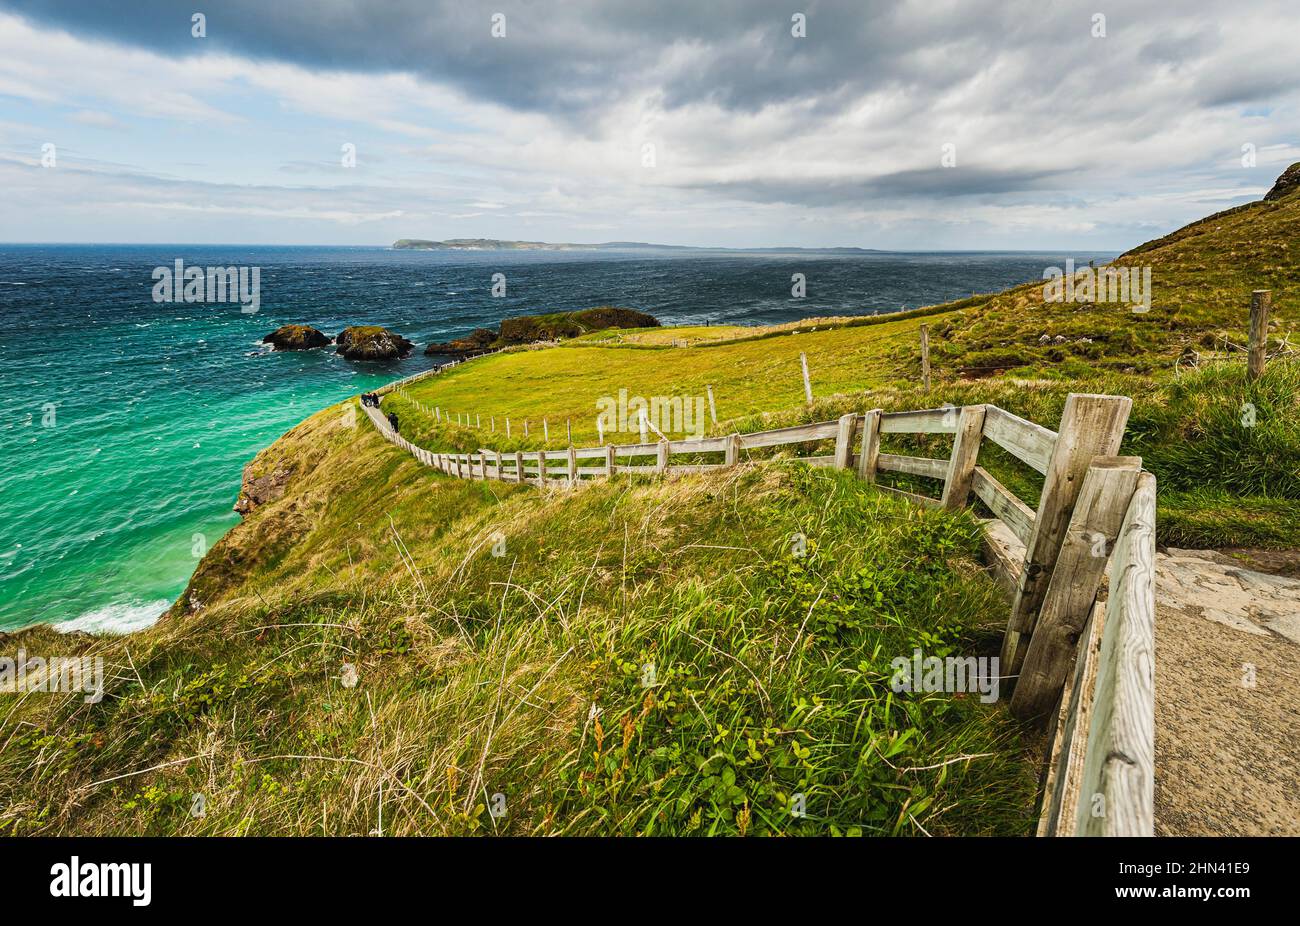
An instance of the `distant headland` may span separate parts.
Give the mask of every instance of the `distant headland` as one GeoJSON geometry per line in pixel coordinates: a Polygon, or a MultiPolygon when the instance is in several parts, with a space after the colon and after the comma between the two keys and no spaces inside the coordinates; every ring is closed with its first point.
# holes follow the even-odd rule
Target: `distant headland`
{"type": "Polygon", "coordinates": [[[392,245],[392,249],[415,250],[475,250],[486,251],[515,250],[522,251],[649,250],[675,252],[722,252],[763,254],[770,253],[803,252],[856,254],[861,253],[886,253],[877,249],[850,247],[811,248],[801,247],[728,248],[722,247],[702,247],[623,241],[583,244],[477,238],[458,238],[439,241],[423,239],[399,239],[392,245]]]}

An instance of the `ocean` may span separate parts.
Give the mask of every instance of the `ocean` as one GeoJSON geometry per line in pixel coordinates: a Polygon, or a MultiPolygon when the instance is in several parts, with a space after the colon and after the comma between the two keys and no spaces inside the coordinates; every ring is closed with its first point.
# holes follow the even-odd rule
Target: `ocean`
{"type": "Polygon", "coordinates": [[[232,509],[245,462],[295,423],[331,403],[434,364],[421,348],[511,316],[612,304],[647,311],[667,323],[767,324],[820,315],[888,313],[1041,279],[1045,267],[1112,258],[1111,253],[885,253],[853,254],[694,252],[420,252],[385,248],[150,245],[0,245],[0,630],[48,621],[63,629],[127,632],[153,623],[183,589],[201,554],[239,519],[232,509]],[[302,353],[272,353],[259,342],[263,336],[289,321],[310,324],[332,335],[351,323],[388,325],[419,345],[408,359],[387,365],[344,361],[330,348],[302,353]],[[187,267],[259,267],[260,298],[255,314],[237,302],[155,302],[155,267],[172,268],[179,259],[187,267]],[[807,297],[791,298],[791,275],[805,274],[807,297]],[[493,274],[505,275],[505,296],[492,296],[493,274]]]}

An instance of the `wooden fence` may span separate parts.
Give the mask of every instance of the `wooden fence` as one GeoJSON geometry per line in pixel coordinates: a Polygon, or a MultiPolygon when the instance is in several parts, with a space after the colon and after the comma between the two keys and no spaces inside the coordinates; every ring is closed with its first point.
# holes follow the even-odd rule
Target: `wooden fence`
{"type": "Polygon", "coordinates": [[[937,497],[877,484],[879,489],[923,505],[953,510],[966,507],[974,494],[994,516],[985,526],[990,537],[1004,536],[988,548],[1013,601],[1001,655],[1001,676],[1014,683],[1009,707],[1016,717],[1050,723],[1051,752],[1040,826],[1041,834],[1151,835],[1153,828],[1154,678],[1153,674],[1155,477],[1142,471],[1140,457],[1117,457],[1132,401],[1125,397],[1070,394],[1056,432],[992,405],[949,406],[915,411],[850,413],[834,420],[758,432],[689,440],[536,451],[444,453],[419,448],[391,429],[382,411],[363,407],[380,433],[424,464],[455,477],[548,485],[623,474],[697,473],[737,466],[744,450],[833,442],[833,453],[798,458],[809,466],[849,469],[873,484],[881,471],[925,477],[942,484],[937,497]],[[1036,509],[1027,505],[979,463],[979,451],[986,439],[1044,477],[1036,509]],[[953,435],[948,459],[881,453],[881,436],[892,434],[953,435]],[[1108,568],[1112,587],[1105,608],[1096,604],[1108,568]]]}

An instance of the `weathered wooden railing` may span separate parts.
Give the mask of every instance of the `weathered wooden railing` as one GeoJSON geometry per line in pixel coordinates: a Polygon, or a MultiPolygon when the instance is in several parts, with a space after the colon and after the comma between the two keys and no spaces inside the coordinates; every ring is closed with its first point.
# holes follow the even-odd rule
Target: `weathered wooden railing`
{"type": "Polygon", "coordinates": [[[942,491],[938,498],[876,483],[878,488],[926,506],[961,509],[977,496],[994,516],[986,526],[989,553],[1013,602],[1000,660],[1002,677],[1014,683],[1009,707],[1017,717],[1052,723],[1050,762],[1040,833],[1143,835],[1152,833],[1154,706],[1154,476],[1141,471],[1141,458],[1117,456],[1132,401],[1124,397],[1070,394],[1056,432],[988,404],[911,411],[851,413],[834,420],[753,433],[689,440],[536,451],[445,453],[421,449],[391,429],[379,409],[364,407],[379,432],[429,466],[456,477],[547,484],[618,475],[694,473],[736,466],[745,450],[834,441],[833,454],[800,457],[806,465],[849,469],[873,484],[882,471],[939,480],[942,491]],[[985,438],[1045,478],[1036,510],[1031,508],[977,462],[985,438]],[[891,434],[952,434],[954,443],[947,459],[882,453],[881,436],[891,434]],[[1105,609],[1096,603],[1108,564],[1113,585],[1105,609]],[[722,456],[719,462],[699,462],[709,454],[722,456]],[[671,457],[684,455],[692,460],[673,465],[671,457]]]}

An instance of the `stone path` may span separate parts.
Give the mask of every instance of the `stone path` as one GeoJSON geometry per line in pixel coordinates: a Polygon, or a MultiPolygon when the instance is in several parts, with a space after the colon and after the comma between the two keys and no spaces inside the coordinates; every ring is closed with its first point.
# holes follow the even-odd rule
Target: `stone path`
{"type": "Polygon", "coordinates": [[[1214,551],[1170,549],[1157,557],[1155,818],[1157,835],[1300,835],[1300,579],[1251,570],[1238,558],[1214,551]]]}

